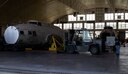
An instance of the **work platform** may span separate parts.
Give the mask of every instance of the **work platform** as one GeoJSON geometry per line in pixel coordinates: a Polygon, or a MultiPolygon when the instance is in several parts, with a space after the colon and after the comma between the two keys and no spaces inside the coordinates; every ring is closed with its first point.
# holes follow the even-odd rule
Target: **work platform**
{"type": "Polygon", "coordinates": [[[115,54],[111,53],[106,53],[99,55],[92,55],[88,53],[76,54],[60,54],[52,53],[41,51],[32,51],[20,52],[14,51],[16,52],[10,51],[12,52],[2,51],[0,53],[0,74],[128,74],[128,47],[121,47],[121,53],[120,57],[117,57],[115,54]]]}

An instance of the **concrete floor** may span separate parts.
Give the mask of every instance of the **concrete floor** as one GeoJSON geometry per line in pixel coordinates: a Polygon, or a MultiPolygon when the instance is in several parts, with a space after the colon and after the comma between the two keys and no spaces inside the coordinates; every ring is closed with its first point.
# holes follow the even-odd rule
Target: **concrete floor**
{"type": "Polygon", "coordinates": [[[88,53],[76,54],[61,54],[49,53],[40,51],[36,51],[18,52],[0,52],[0,74],[128,74],[128,47],[122,47],[121,50],[121,54],[119,58],[117,58],[115,54],[111,53],[107,53],[95,56],[88,53]]]}

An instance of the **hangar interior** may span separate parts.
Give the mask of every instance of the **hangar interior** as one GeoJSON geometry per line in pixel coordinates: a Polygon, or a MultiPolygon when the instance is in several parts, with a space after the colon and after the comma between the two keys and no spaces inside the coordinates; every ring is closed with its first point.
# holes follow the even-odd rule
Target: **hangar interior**
{"type": "Polygon", "coordinates": [[[60,28],[65,30],[70,29],[78,29],[85,28],[91,31],[92,35],[92,38],[94,38],[98,36],[101,32],[104,27],[107,26],[111,26],[117,31],[119,31],[125,34],[121,34],[125,36],[122,37],[125,39],[128,37],[127,28],[128,28],[127,25],[128,24],[127,21],[127,14],[128,14],[127,12],[123,12],[123,10],[119,9],[117,10],[116,8],[115,11],[111,11],[110,9],[106,8],[97,8],[93,9],[90,9],[91,10],[90,13],[88,9],[88,12],[86,13],[87,12],[83,13],[75,12],[66,16],[62,17],[63,18],[56,20],[58,21],[55,21],[54,25],[60,27],[60,28]]]}
{"type": "Polygon", "coordinates": [[[39,0],[37,1],[33,0],[29,1],[19,0],[20,1],[12,0],[0,0],[1,7],[0,5],[1,10],[0,11],[1,15],[0,22],[1,26],[9,24],[20,23],[25,22],[29,20],[37,20],[42,21],[49,24],[57,26],[63,29],[73,29],[86,28],[92,32],[92,37],[97,37],[103,28],[103,27],[107,25],[111,26],[118,31],[120,31],[124,40],[125,39],[128,37],[128,28],[127,24],[128,17],[127,4],[127,0],[102,0],[104,1],[96,0],[78,0],[80,1],[74,0],[76,1],[68,0],[42,0],[44,1],[39,0]]]}
{"type": "MultiPolygon", "coordinates": [[[[68,35],[73,30],[77,30],[86,29],[90,32],[92,40],[100,36],[99,35],[106,25],[107,26],[111,26],[115,31],[119,33],[119,37],[122,42],[126,42],[125,41],[128,37],[128,0],[0,0],[0,37],[0,50],[4,49],[3,48],[2,45],[6,45],[4,47],[11,48],[13,48],[15,52],[0,52],[0,57],[2,58],[0,61],[0,73],[7,74],[7,73],[20,74],[27,74],[25,73],[34,74],[126,74],[128,73],[127,68],[128,70],[128,57],[127,59],[128,53],[128,47],[122,47],[121,45],[120,55],[121,56],[117,55],[112,51],[109,53],[104,52],[99,55],[93,55],[89,53],[75,54],[76,55],[70,54],[54,54],[54,52],[31,51],[30,47],[38,49],[35,45],[38,44],[39,47],[43,47],[40,45],[44,44],[43,48],[44,47],[49,47],[49,43],[51,44],[51,48],[56,47],[54,44],[55,39],[54,41],[53,35],[59,41],[58,45],[63,47],[63,43],[68,46],[64,49],[69,49],[69,53],[73,51],[76,51],[75,43],[71,43],[72,39],[70,39],[67,34],[68,39],[69,38],[69,43],[67,39],[67,44],[66,43],[66,33],[63,37],[63,33],[69,31],[67,30],[71,30],[68,35]],[[17,49],[15,49],[15,46],[18,46],[17,40],[20,43],[19,48],[26,47],[27,51],[23,52],[17,52],[17,49]],[[1,43],[3,36],[5,37],[5,41],[1,43]],[[62,41],[64,40],[61,41],[61,38],[65,38],[65,42],[62,41]],[[20,38],[23,40],[18,40],[18,38],[20,38]],[[9,42],[7,39],[6,41],[6,36],[8,40],[9,38],[9,42]],[[9,44],[5,44],[5,42],[9,44]],[[68,42],[70,46],[67,45],[68,44],[68,42]],[[46,43],[44,42],[47,41],[46,43]]],[[[97,51],[91,52],[94,54],[99,54],[100,50],[101,47],[99,46],[97,51]]],[[[82,32],[86,34],[86,31],[82,32]]],[[[71,34],[70,37],[74,34],[71,34]]],[[[88,47],[91,48],[91,46],[88,47]]],[[[107,47],[110,48],[112,47],[107,47]]]]}

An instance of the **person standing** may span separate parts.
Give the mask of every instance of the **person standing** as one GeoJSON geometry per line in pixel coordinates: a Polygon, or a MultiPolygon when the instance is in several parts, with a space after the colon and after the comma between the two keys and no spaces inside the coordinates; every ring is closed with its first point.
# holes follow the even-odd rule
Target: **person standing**
{"type": "Polygon", "coordinates": [[[118,57],[120,54],[120,48],[121,44],[118,38],[117,39],[116,37],[115,42],[116,54],[118,57]]]}
{"type": "Polygon", "coordinates": [[[106,37],[109,36],[110,36],[109,30],[108,27],[104,27],[104,28],[100,35],[101,39],[102,47],[102,52],[106,52],[106,49],[105,51],[106,47],[106,37]]]}

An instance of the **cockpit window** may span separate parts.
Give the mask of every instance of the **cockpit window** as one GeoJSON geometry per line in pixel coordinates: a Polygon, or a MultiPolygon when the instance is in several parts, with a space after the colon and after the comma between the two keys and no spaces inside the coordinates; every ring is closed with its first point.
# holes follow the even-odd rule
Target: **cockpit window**
{"type": "Polygon", "coordinates": [[[40,22],[38,22],[38,26],[41,26],[43,24],[40,22]]]}
{"type": "Polygon", "coordinates": [[[37,22],[29,22],[29,24],[37,24],[37,22]]]}
{"type": "Polygon", "coordinates": [[[42,25],[41,22],[29,22],[29,24],[34,24],[40,26],[42,25]]]}

